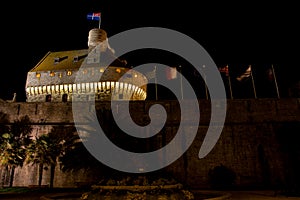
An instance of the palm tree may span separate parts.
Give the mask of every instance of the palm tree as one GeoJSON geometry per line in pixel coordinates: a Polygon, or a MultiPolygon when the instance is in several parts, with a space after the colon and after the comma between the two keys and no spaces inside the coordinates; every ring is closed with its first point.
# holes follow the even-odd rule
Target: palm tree
{"type": "Polygon", "coordinates": [[[30,136],[32,129],[29,118],[28,116],[24,116],[19,120],[15,120],[13,124],[11,126],[9,130],[9,132],[2,134],[1,138],[0,151],[1,149],[0,157],[0,161],[1,165],[5,166],[6,169],[10,168],[11,170],[9,186],[11,187],[13,186],[14,172],[16,167],[22,167],[25,161],[26,157],[26,150],[27,146],[31,143],[31,136],[30,136]]]}
{"type": "Polygon", "coordinates": [[[27,150],[27,163],[37,164],[39,167],[39,174],[38,185],[41,186],[43,173],[44,166],[49,165],[53,162],[53,158],[52,160],[49,150],[49,137],[47,134],[43,134],[35,139],[28,147],[27,150]]]}
{"type": "MultiPolygon", "coordinates": [[[[5,144],[6,140],[3,136],[4,134],[9,132],[10,128],[8,127],[10,126],[4,125],[9,123],[9,117],[6,113],[0,112],[0,145],[0,151],[2,152],[4,147],[3,145],[5,144]]],[[[8,166],[3,166],[1,163],[0,167],[1,171],[0,188],[2,188],[4,187],[6,175],[8,171],[8,166]]]]}
{"type": "Polygon", "coordinates": [[[48,134],[44,134],[37,137],[35,141],[29,146],[27,153],[27,162],[30,163],[39,165],[39,179],[38,183],[40,187],[41,185],[44,166],[50,166],[50,188],[53,188],[54,178],[55,172],[55,168],[57,164],[58,158],[64,156],[66,149],[72,148],[72,143],[74,135],[75,130],[76,130],[74,126],[54,126],[48,134]]]}

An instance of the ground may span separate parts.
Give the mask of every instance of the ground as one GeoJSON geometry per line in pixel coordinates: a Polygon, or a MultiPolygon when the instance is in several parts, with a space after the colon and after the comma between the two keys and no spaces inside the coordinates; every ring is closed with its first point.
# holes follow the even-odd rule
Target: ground
{"type": "MultiPolygon", "coordinates": [[[[80,195],[80,191],[72,189],[70,190],[71,189],[65,190],[57,189],[52,191],[38,191],[32,190],[34,191],[18,192],[0,192],[0,199],[3,200],[42,200],[44,199],[40,197],[60,196],[69,195],[67,196],[74,195],[78,196],[80,195]]],[[[300,197],[289,197],[281,195],[274,195],[274,191],[268,191],[263,190],[259,191],[227,191],[222,193],[227,193],[231,194],[231,198],[228,199],[232,200],[300,200],[300,197]]],[[[72,197],[74,198],[65,198],[64,200],[79,200],[79,198],[78,198],[72,197]]],[[[195,191],[194,192],[196,200],[198,200],[197,195],[197,191],[195,191]]],[[[57,199],[62,200],[64,199],[62,198],[54,198],[57,199]]]]}

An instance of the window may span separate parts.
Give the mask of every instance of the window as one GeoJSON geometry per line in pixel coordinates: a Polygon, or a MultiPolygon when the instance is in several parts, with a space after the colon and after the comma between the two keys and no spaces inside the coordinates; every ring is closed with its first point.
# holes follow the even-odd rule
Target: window
{"type": "Polygon", "coordinates": [[[55,72],[51,71],[50,74],[51,77],[54,77],[55,76],[55,72]]]}
{"type": "Polygon", "coordinates": [[[73,62],[79,62],[81,59],[86,57],[88,55],[86,54],[84,55],[78,56],[74,56],[73,58],[73,62]]]}
{"type": "Polygon", "coordinates": [[[67,102],[68,98],[68,95],[67,94],[63,94],[62,97],[62,102],[67,102]]]}
{"type": "Polygon", "coordinates": [[[67,76],[71,76],[72,75],[72,71],[70,70],[67,71],[67,76]]]}
{"type": "Polygon", "coordinates": [[[61,57],[55,57],[54,60],[54,64],[57,64],[62,61],[68,58],[68,56],[65,56],[61,57]]]}
{"type": "Polygon", "coordinates": [[[46,95],[46,102],[51,102],[51,95],[46,95]]]}

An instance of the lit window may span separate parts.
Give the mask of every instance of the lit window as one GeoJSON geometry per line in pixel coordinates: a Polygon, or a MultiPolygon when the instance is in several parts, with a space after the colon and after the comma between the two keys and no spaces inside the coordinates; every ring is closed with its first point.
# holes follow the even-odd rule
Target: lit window
{"type": "Polygon", "coordinates": [[[117,73],[121,73],[121,69],[119,68],[117,68],[116,71],[117,73]]]}
{"type": "Polygon", "coordinates": [[[55,76],[55,72],[51,71],[50,74],[51,77],[54,77],[55,76]]]}
{"type": "Polygon", "coordinates": [[[104,72],[104,68],[100,68],[99,72],[100,71],[102,74],[104,72]]]}
{"type": "Polygon", "coordinates": [[[67,76],[71,76],[72,75],[72,71],[70,70],[67,71],[67,76]]]}
{"type": "Polygon", "coordinates": [[[36,73],[36,77],[39,78],[41,77],[41,74],[40,73],[36,73]]]}

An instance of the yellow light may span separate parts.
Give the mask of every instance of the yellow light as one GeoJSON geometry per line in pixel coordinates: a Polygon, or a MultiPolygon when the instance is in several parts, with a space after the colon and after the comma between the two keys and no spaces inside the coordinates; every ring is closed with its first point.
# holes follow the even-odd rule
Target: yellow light
{"type": "Polygon", "coordinates": [[[51,86],[47,86],[47,93],[50,94],[51,92],[51,86]]]}
{"type": "Polygon", "coordinates": [[[102,74],[104,72],[104,68],[100,68],[99,72],[100,71],[102,74]]]}
{"type": "Polygon", "coordinates": [[[53,72],[50,72],[50,76],[52,77],[55,76],[55,72],[51,71],[53,72]]]}
{"type": "Polygon", "coordinates": [[[68,88],[69,86],[69,93],[72,93],[73,91],[72,84],[69,84],[68,88]]]}
{"type": "Polygon", "coordinates": [[[72,71],[70,70],[67,71],[67,76],[71,76],[72,75],[72,71]]]}
{"type": "Polygon", "coordinates": [[[36,77],[39,78],[41,77],[41,74],[40,73],[36,73],[36,77]]]}
{"type": "Polygon", "coordinates": [[[68,91],[68,85],[65,84],[64,87],[64,92],[67,93],[68,91]]]}
{"type": "Polygon", "coordinates": [[[58,93],[59,93],[59,85],[55,85],[55,92],[58,93]]]}
{"type": "Polygon", "coordinates": [[[41,94],[42,94],[42,87],[40,85],[38,88],[38,93],[41,94]]]}
{"type": "Polygon", "coordinates": [[[31,90],[31,94],[34,94],[34,87],[31,87],[30,90],[31,90]]]}
{"type": "Polygon", "coordinates": [[[106,84],[106,89],[109,90],[110,88],[110,82],[107,81],[106,84]]]}
{"type": "Polygon", "coordinates": [[[121,69],[119,68],[117,68],[116,71],[117,73],[121,73],[121,69]]]}
{"type": "Polygon", "coordinates": [[[43,89],[43,93],[46,93],[47,91],[46,86],[43,86],[42,91],[43,89]]]}
{"type": "Polygon", "coordinates": [[[26,91],[29,95],[30,93],[30,88],[28,88],[30,87],[26,88],[26,91]]]}
{"type": "Polygon", "coordinates": [[[73,84],[73,91],[76,92],[77,92],[76,85],[77,84],[73,84]]]}

